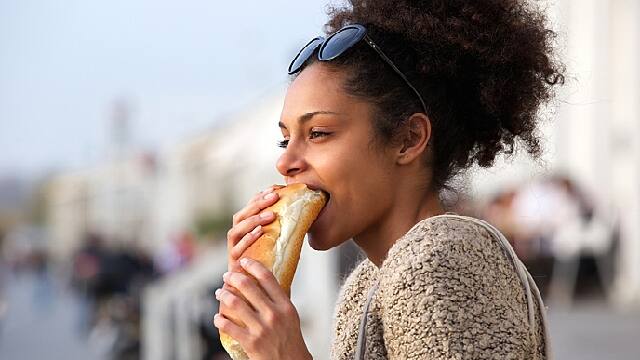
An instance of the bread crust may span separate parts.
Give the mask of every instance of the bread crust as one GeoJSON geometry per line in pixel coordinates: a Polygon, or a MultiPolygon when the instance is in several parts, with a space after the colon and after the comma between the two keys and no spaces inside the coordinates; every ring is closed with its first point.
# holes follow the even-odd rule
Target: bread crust
{"type": "MultiPolygon", "coordinates": [[[[309,189],[305,184],[299,183],[276,189],[275,191],[280,197],[277,202],[263,211],[272,210],[277,218],[271,223],[263,227],[263,233],[240,257],[247,257],[258,261],[273,272],[283,290],[290,296],[290,290],[299,260],[304,237],[328,200],[328,196],[322,191],[309,189]],[[291,234],[288,239],[281,237],[282,230],[291,234]]],[[[244,360],[248,358],[238,342],[224,332],[220,330],[220,338],[222,345],[234,360],[244,360]]],[[[240,326],[246,327],[242,322],[236,319],[229,319],[240,326]]]]}

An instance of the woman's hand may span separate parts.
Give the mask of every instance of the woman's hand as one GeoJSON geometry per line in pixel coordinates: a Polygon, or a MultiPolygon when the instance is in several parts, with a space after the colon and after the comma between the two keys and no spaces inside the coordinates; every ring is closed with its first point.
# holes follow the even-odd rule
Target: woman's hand
{"type": "Polygon", "coordinates": [[[244,208],[233,215],[233,227],[228,231],[227,236],[228,271],[241,271],[238,260],[245,250],[255,242],[262,234],[262,226],[269,224],[275,220],[275,214],[268,212],[261,213],[262,210],[272,205],[278,200],[279,196],[273,191],[283,186],[278,185],[274,185],[255,195],[244,208]]]}
{"type": "Polygon", "coordinates": [[[259,262],[244,257],[240,262],[241,267],[251,276],[238,272],[227,272],[223,277],[225,284],[235,288],[242,296],[235,294],[224,287],[216,291],[216,297],[221,303],[220,312],[214,316],[214,325],[222,331],[228,334],[240,343],[251,360],[269,359],[312,359],[311,355],[307,349],[302,335],[299,316],[294,306],[285,292],[280,286],[272,273],[259,262]],[[237,319],[247,326],[241,327],[228,319],[237,319]]]}

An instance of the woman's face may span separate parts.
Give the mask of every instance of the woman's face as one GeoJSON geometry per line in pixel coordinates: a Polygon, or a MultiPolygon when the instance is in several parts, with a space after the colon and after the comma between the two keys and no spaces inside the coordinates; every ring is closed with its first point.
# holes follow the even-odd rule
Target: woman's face
{"type": "Polygon", "coordinates": [[[286,147],[276,164],[277,169],[285,178],[287,184],[302,182],[312,188],[324,190],[330,194],[329,202],[309,231],[309,245],[316,250],[326,250],[360,234],[372,230],[389,211],[393,198],[392,193],[394,181],[394,158],[390,149],[378,147],[373,141],[372,105],[345,93],[341,86],[344,77],[339,72],[331,71],[322,63],[313,63],[303,70],[288,88],[280,121],[280,126],[286,147]]]}

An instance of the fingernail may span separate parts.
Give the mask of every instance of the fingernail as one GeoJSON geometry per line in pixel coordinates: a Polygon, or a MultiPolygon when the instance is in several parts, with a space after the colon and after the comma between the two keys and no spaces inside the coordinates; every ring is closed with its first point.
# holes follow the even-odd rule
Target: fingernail
{"type": "Polygon", "coordinates": [[[272,192],[267,194],[264,197],[265,200],[270,200],[275,199],[277,195],[275,195],[277,194],[272,192]]]}
{"type": "Polygon", "coordinates": [[[240,264],[243,266],[247,266],[249,264],[250,260],[246,258],[243,258],[240,260],[240,264]]]}
{"type": "Polygon", "coordinates": [[[259,225],[251,232],[251,234],[256,235],[260,233],[262,229],[262,227],[263,226],[259,225]]]}
{"type": "Polygon", "coordinates": [[[269,218],[273,215],[273,212],[271,211],[267,211],[262,213],[261,212],[260,217],[264,219],[269,218]]]}
{"type": "Polygon", "coordinates": [[[219,288],[219,289],[216,290],[215,293],[216,298],[218,298],[220,295],[222,291],[223,290],[219,288]]]}
{"type": "Polygon", "coordinates": [[[227,281],[229,276],[229,272],[225,272],[223,275],[223,280],[227,281]]]}

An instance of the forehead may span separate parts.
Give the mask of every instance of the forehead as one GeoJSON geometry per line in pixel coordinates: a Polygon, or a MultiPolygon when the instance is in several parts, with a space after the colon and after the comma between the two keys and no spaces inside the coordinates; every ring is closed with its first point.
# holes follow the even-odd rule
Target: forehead
{"type": "Polygon", "coordinates": [[[346,113],[351,112],[358,101],[353,97],[348,95],[342,88],[343,81],[343,76],[341,72],[337,71],[330,71],[327,67],[317,63],[313,63],[302,71],[291,84],[287,90],[281,117],[283,121],[296,118],[302,114],[314,111],[329,111],[341,113],[346,113]]]}

